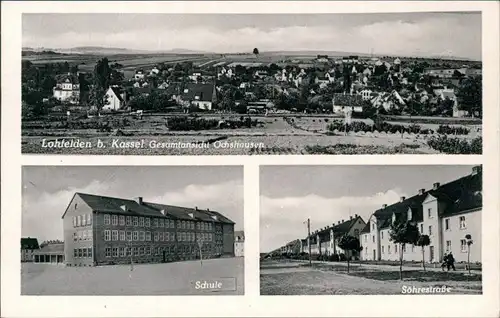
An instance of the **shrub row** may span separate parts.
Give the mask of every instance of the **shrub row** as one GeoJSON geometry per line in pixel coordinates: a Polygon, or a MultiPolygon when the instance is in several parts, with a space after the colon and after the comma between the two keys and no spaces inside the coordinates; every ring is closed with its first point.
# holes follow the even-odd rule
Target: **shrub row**
{"type": "Polygon", "coordinates": [[[446,125],[440,125],[438,129],[437,128],[437,133],[441,134],[450,135],[465,135],[469,134],[470,130],[468,128],[464,127],[458,127],[446,125]]]}
{"type": "Polygon", "coordinates": [[[174,117],[168,119],[168,129],[175,131],[188,131],[192,130],[196,131],[201,130],[221,129],[226,128],[234,129],[239,128],[251,128],[257,126],[259,120],[253,120],[249,117],[243,118],[243,117],[238,120],[226,120],[208,119],[192,117],[174,117]]]}
{"type": "Polygon", "coordinates": [[[473,139],[469,141],[465,139],[457,137],[450,137],[446,135],[440,135],[438,136],[432,136],[427,142],[430,147],[443,153],[450,154],[482,154],[482,137],[478,137],[473,139]]]}
{"type": "Polygon", "coordinates": [[[349,124],[345,125],[343,121],[339,120],[335,120],[327,127],[330,132],[336,131],[370,132],[379,131],[377,132],[396,133],[400,133],[427,134],[431,134],[434,132],[430,129],[423,129],[418,125],[413,124],[409,126],[402,125],[396,124],[390,124],[386,122],[382,122],[371,125],[364,122],[360,122],[356,121],[349,124]]]}

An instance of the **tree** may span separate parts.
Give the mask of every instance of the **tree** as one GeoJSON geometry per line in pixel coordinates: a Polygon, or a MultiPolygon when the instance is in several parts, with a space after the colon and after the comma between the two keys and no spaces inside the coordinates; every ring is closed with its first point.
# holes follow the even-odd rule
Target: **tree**
{"type": "Polygon", "coordinates": [[[253,54],[257,57],[259,55],[259,51],[258,48],[254,48],[253,50],[253,54]]]}
{"type": "Polygon", "coordinates": [[[103,58],[97,62],[93,72],[93,83],[91,91],[91,100],[99,112],[105,104],[105,95],[108,88],[110,84],[111,74],[111,69],[107,58],[103,58]]]}
{"type": "Polygon", "coordinates": [[[424,271],[426,270],[425,265],[425,249],[424,251],[425,246],[429,246],[430,244],[430,238],[429,236],[424,234],[425,235],[420,235],[417,241],[416,245],[421,247],[422,251],[422,263],[424,271]]]}
{"type": "Polygon", "coordinates": [[[481,117],[482,111],[482,80],[479,76],[478,78],[468,78],[463,80],[460,85],[457,91],[457,96],[459,109],[467,111],[473,116],[475,112],[478,112],[481,117]]]}
{"type": "Polygon", "coordinates": [[[338,247],[342,249],[346,252],[347,267],[347,271],[349,274],[350,266],[350,253],[355,252],[359,252],[363,249],[358,238],[347,234],[344,234],[340,239],[338,243],[338,247]]]}
{"type": "Polygon", "coordinates": [[[400,245],[400,279],[403,279],[402,269],[403,263],[403,252],[405,248],[406,244],[416,244],[420,235],[418,229],[416,225],[409,221],[400,221],[394,220],[392,223],[389,231],[390,241],[400,245]]]}
{"type": "Polygon", "coordinates": [[[470,234],[467,234],[465,237],[467,246],[468,246],[467,264],[467,268],[468,268],[469,275],[471,274],[470,269],[470,247],[473,243],[473,242],[472,238],[470,234]]]}

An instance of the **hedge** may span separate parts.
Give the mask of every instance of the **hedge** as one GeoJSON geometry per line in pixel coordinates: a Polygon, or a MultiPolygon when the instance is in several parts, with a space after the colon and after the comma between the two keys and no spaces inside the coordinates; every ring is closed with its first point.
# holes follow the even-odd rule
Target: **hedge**
{"type": "Polygon", "coordinates": [[[463,138],[457,137],[450,137],[446,135],[440,135],[438,136],[432,136],[427,142],[430,147],[441,152],[448,154],[482,154],[482,137],[478,137],[471,140],[470,142],[463,138]]]}

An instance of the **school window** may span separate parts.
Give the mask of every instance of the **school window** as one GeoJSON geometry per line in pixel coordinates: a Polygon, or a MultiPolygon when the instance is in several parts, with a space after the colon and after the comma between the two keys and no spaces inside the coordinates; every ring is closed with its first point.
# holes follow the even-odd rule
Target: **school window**
{"type": "Polygon", "coordinates": [[[421,233],[419,234],[423,234],[423,224],[420,224],[420,231],[421,233]]]}
{"type": "Polygon", "coordinates": [[[200,222],[197,222],[196,225],[196,229],[199,230],[200,230],[200,222]]]}
{"type": "Polygon", "coordinates": [[[150,225],[150,218],[145,218],[145,225],[146,227],[150,227],[151,223],[150,225]]]}
{"type": "Polygon", "coordinates": [[[92,214],[87,214],[87,225],[91,225],[92,223],[92,214]]]}
{"type": "Polygon", "coordinates": [[[124,257],[125,255],[125,248],[123,247],[119,247],[119,255],[120,257],[124,257]]]}
{"type": "Polygon", "coordinates": [[[139,220],[139,226],[143,227],[144,225],[144,217],[140,217],[139,220]]]}
{"type": "Polygon", "coordinates": [[[92,247],[89,247],[88,250],[88,257],[91,258],[93,257],[92,252],[92,247]]]}
{"type": "Polygon", "coordinates": [[[156,219],[153,219],[153,226],[154,228],[158,227],[158,219],[154,218],[156,219]]]}
{"type": "Polygon", "coordinates": [[[431,224],[428,228],[428,235],[431,236],[432,234],[432,228],[431,224]]]}
{"type": "Polygon", "coordinates": [[[133,241],[138,241],[139,237],[138,231],[134,231],[133,234],[133,241]]]}
{"type": "Polygon", "coordinates": [[[144,231],[140,231],[139,234],[139,240],[141,241],[145,241],[145,233],[144,231]]]}
{"type": "Polygon", "coordinates": [[[138,217],[134,216],[136,217],[133,217],[133,226],[138,226],[138,217]]]}
{"type": "Polygon", "coordinates": [[[465,229],[466,227],[466,223],[465,216],[460,216],[459,219],[460,229],[465,229]]]}
{"type": "MultiPolygon", "coordinates": [[[[213,236],[210,232],[209,237],[209,241],[212,241],[213,240],[213,236]]],[[[194,234],[193,236],[193,241],[194,239],[194,234]]]]}
{"type": "Polygon", "coordinates": [[[139,249],[137,247],[133,247],[133,252],[134,256],[139,256],[139,249]]]}
{"type": "Polygon", "coordinates": [[[175,224],[174,220],[170,220],[170,228],[175,228],[175,224]]]}
{"type": "Polygon", "coordinates": [[[74,258],[78,257],[78,254],[77,249],[74,249],[74,258]]]}
{"type": "Polygon", "coordinates": [[[118,255],[118,247],[113,247],[112,249],[113,257],[118,257],[119,253],[118,255]]]}
{"type": "Polygon", "coordinates": [[[467,246],[466,241],[467,240],[463,239],[461,241],[460,239],[461,247],[461,252],[466,252],[467,250],[467,246]]]}
{"type": "Polygon", "coordinates": [[[431,218],[432,216],[432,209],[430,208],[429,207],[427,211],[428,213],[428,218],[431,218]]]}
{"type": "Polygon", "coordinates": [[[116,215],[112,215],[112,225],[114,226],[118,225],[118,216],[116,215]]]}
{"type": "Polygon", "coordinates": [[[201,228],[201,230],[205,230],[205,224],[203,221],[200,226],[201,228]]]}
{"type": "Polygon", "coordinates": [[[175,241],[175,236],[176,238],[175,233],[171,233],[171,240],[174,241],[175,241]]]}
{"type": "Polygon", "coordinates": [[[81,226],[81,217],[79,214],[77,217],[77,227],[81,226]]]}
{"type": "Polygon", "coordinates": [[[111,231],[109,230],[105,230],[104,233],[104,240],[106,241],[110,241],[111,239],[111,231]]]}
{"type": "Polygon", "coordinates": [[[164,240],[166,241],[170,241],[170,234],[169,236],[170,233],[169,232],[165,232],[164,235],[164,240]]]}
{"type": "Polygon", "coordinates": [[[388,246],[388,250],[387,248],[388,254],[391,254],[391,249],[389,244],[388,246]]]}
{"type": "Polygon", "coordinates": [[[76,243],[77,239],[77,232],[74,232],[73,235],[73,239],[76,243]]]}
{"type": "Polygon", "coordinates": [[[154,232],[154,241],[158,241],[159,239],[159,233],[158,232],[154,232]]]}
{"type": "Polygon", "coordinates": [[[449,219],[445,219],[445,230],[449,230],[450,228],[450,219],[448,218],[449,219]]]}
{"type": "Polygon", "coordinates": [[[76,216],[73,216],[73,227],[76,227],[77,225],[77,223],[76,216]]]}
{"type": "Polygon", "coordinates": [[[148,231],[146,233],[145,231],[146,237],[146,241],[151,241],[151,233],[152,232],[148,231]]]}
{"type": "Polygon", "coordinates": [[[446,250],[447,252],[451,251],[451,240],[447,240],[449,241],[446,241],[446,250]]]}
{"type": "Polygon", "coordinates": [[[126,249],[127,254],[126,252],[127,256],[132,256],[132,248],[128,247],[126,249]]]}
{"type": "Polygon", "coordinates": [[[132,241],[132,233],[131,231],[127,231],[126,234],[126,240],[128,241],[132,241]]]}
{"type": "Polygon", "coordinates": [[[126,219],[126,225],[129,226],[132,224],[132,218],[131,216],[127,216],[126,219]]]}
{"type": "Polygon", "coordinates": [[[181,227],[181,222],[179,219],[177,222],[177,228],[180,229],[181,227]]]}
{"type": "Polygon", "coordinates": [[[120,238],[120,241],[125,241],[126,235],[125,236],[125,231],[121,230],[119,234],[120,238]]]}
{"type": "Polygon", "coordinates": [[[83,231],[83,240],[87,240],[87,231],[83,231]]]}
{"type": "Polygon", "coordinates": [[[87,248],[83,248],[82,251],[82,257],[87,258],[87,248]]]}
{"type": "Polygon", "coordinates": [[[124,226],[125,224],[125,216],[121,215],[119,217],[119,224],[120,226],[124,226]]]}
{"type": "Polygon", "coordinates": [[[162,228],[164,227],[164,221],[165,220],[161,219],[159,221],[159,227],[162,228]]]}
{"type": "Polygon", "coordinates": [[[145,251],[144,252],[144,247],[139,247],[139,253],[142,257],[143,256],[145,251]]]}
{"type": "Polygon", "coordinates": [[[110,225],[110,215],[106,214],[104,216],[104,225],[110,225]]]}
{"type": "Polygon", "coordinates": [[[82,226],[86,226],[86,216],[84,215],[81,216],[82,222],[82,226]]]}
{"type": "Polygon", "coordinates": [[[382,254],[384,254],[384,246],[382,246],[381,249],[382,254]]]}
{"type": "Polygon", "coordinates": [[[165,241],[165,234],[167,234],[163,232],[159,232],[159,240],[161,241],[165,241]]]}
{"type": "Polygon", "coordinates": [[[118,230],[113,230],[112,233],[112,241],[117,241],[118,239],[118,230]]]}

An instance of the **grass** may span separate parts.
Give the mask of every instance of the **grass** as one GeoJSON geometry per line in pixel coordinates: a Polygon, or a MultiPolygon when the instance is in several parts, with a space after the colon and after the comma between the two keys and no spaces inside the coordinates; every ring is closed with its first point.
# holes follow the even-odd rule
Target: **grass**
{"type": "Polygon", "coordinates": [[[135,264],[132,272],[129,265],[113,265],[98,267],[67,267],[56,265],[25,263],[21,264],[21,295],[28,295],[244,295],[244,258],[222,258],[218,259],[204,260],[202,265],[197,261],[189,261],[161,264],[135,264]],[[236,286],[230,284],[233,290],[213,291],[201,291],[194,288],[195,281],[224,279],[222,278],[236,278],[236,286]]]}

